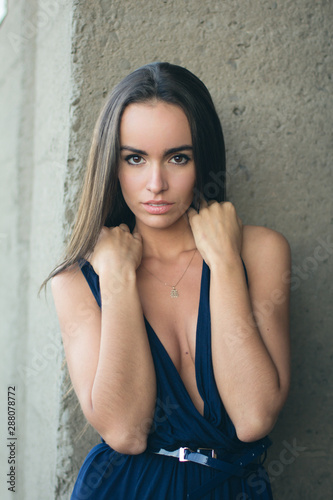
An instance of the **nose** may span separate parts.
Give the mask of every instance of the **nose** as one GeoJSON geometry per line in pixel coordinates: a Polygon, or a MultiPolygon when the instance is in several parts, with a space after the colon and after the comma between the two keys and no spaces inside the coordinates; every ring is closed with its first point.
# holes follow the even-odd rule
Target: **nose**
{"type": "Polygon", "coordinates": [[[150,167],[146,186],[147,190],[151,192],[156,194],[160,192],[164,191],[168,188],[167,177],[167,173],[163,170],[163,166],[159,164],[155,164],[150,167]]]}

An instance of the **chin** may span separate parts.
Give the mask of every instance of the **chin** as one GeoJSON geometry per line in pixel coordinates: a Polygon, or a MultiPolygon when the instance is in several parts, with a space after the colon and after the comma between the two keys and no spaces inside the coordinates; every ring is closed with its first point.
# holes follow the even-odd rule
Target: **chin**
{"type": "Polygon", "coordinates": [[[151,228],[158,229],[167,229],[174,225],[182,219],[184,214],[183,213],[180,217],[176,218],[167,217],[166,215],[153,215],[149,217],[136,218],[137,223],[144,225],[151,228]]]}

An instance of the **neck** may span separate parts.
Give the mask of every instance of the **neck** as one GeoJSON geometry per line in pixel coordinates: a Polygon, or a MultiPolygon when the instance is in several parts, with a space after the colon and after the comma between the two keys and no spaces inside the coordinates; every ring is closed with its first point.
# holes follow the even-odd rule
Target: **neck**
{"type": "Polygon", "coordinates": [[[191,228],[189,224],[187,216],[183,216],[172,226],[166,229],[154,228],[141,224],[137,222],[134,230],[140,232],[143,240],[143,259],[148,258],[155,258],[162,261],[171,261],[175,259],[183,252],[193,250],[195,247],[195,243],[191,228]]]}

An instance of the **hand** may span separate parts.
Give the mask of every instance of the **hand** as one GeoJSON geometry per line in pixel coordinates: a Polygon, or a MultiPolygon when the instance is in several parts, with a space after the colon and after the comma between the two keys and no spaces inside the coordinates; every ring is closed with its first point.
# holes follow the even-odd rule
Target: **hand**
{"type": "Polygon", "coordinates": [[[217,260],[221,259],[228,260],[240,255],[242,244],[242,221],[237,215],[235,208],[231,202],[218,202],[213,200],[208,203],[203,199],[200,204],[200,209],[198,214],[193,208],[189,208],[187,212],[188,217],[197,248],[205,261],[210,266],[217,260]]]}
{"type": "Polygon", "coordinates": [[[131,233],[126,223],[118,226],[109,228],[104,226],[101,231],[93,251],[87,259],[99,276],[104,266],[112,266],[113,270],[121,272],[126,267],[132,267],[135,272],[141,262],[142,256],[142,236],[137,232],[131,233]]]}

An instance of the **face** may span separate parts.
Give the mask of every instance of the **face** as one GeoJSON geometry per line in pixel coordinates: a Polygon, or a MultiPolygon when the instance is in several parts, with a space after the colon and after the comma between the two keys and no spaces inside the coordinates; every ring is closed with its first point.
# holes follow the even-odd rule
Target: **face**
{"type": "Polygon", "coordinates": [[[121,158],[119,168],[119,180],[124,199],[136,218],[137,229],[143,224],[155,228],[166,228],[180,221],[192,202],[195,182],[195,165],[193,159],[192,138],[189,124],[186,115],[179,106],[169,104],[161,101],[154,102],[130,104],[124,111],[120,126],[121,158]]]}

